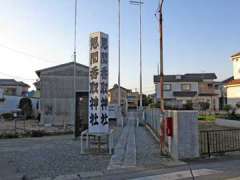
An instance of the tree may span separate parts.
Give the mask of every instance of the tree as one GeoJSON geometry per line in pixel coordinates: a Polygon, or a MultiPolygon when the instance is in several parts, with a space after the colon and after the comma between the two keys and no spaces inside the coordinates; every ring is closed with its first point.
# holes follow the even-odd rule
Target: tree
{"type": "Polygon", "coordinates": [[[226,104],[223,109],[225,109],[223,110],[227,112],[227,114],[230,114],[231,109],[232,111],[232,106],[228,104],[226,104]]]}
{"type": "Polygon", "coordinates": [[[184,110],[193,110],[193,105],[192,101],[187,101],[186,104],[183,105],[184,110]]]}
{"type": "Polygon", "coordinates": [[[20,108],[24,114],[25,118],[30,118],[32,115],[32,103],[31,99],[24,97],[26,98],[23,98],[20,100],[18,108],[20,108]]]}

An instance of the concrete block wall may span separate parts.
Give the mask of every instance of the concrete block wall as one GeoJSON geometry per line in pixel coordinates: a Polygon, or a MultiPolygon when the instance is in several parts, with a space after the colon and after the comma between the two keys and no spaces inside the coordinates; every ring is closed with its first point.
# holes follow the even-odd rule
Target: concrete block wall
{"type": "Polygon", "coordinates": [[[199,149],[199,138],[198,121],[197,116],[198,118],[198,112],[196,111],[168,111],[166,115],[173,118],[173,137],[169,137],[168,139],[169,143],[169,151],[171,155],[174,159],[189,159],[196,158],[200,156],[199,149]]]}

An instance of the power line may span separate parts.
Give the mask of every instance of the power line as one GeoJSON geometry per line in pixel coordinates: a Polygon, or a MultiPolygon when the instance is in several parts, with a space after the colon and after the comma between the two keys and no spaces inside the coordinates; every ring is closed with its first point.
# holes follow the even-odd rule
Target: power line
{"type": "Polygon", "coordinates": [[[31,57],[40,61],[46,62],[49,63],[59,63],[56,61],[48,60],[48,59],[36,56],[21,50],[18,50],[7,46],[3,44],[0,44],[0,47],[7,49],[16,53],[21,54],[26,56],[31,57]]]}
{"type": "Polygon", "coordinates": [[[2,74],[4,76],[10,77],[15,79],[19,79],[28,81],[29,79],[29,81],[32,80],[30,81],[35,80],[37,79],[27,78],[22,78],[24,77],[10,75],[3,72],[0,72],[0,74],[2,74]]]}

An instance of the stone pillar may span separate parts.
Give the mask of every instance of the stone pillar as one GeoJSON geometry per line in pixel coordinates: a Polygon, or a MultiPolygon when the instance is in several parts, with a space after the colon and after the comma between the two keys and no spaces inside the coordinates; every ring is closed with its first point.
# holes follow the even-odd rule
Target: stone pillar
{"type": "Polygon", "coordinates": [[[168,116],[173,118],[173,137],[169,137],[169,147],[170,155],[175,159],[189,159],[196,158],[200,156],[199,151],[199,139],[198,118],[198,112],[196,111],[168,111],[168,116]]]}
{"type": "Polygon", "coordinates": [[[108,108],[108,73],[109,75],[108,67],[109,69],[108,60],[108,35],[104,33],[100,32],[90,34],[90,49],[89,84],[89,121],[88,125],[89,129],[89,132],[94,133],[106,133],[109,131],[108,108]]]}

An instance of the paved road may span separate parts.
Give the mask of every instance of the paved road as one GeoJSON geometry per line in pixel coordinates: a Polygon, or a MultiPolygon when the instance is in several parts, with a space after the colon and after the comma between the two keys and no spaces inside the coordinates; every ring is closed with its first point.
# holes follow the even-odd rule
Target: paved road
{"type": "Polygon", "coordinates": [[[123,130],[119,140],[115,148],[114,149],[114,153],[111,158],[108,168],[108,170],[123,168],[136,167],[136,142],[135,138],[136,132],[136,128],[135,113],[131,112],[133,113],[128,113],[128,116],[126,125],[123,130]]]}
{"type": "MultiPolygon", "coordinates": [[[[32,138],[9,140],[0,140],[0,180],[20,180],[22,175],[27,175],[30,179],[43,180],[58,180],[101,179],[105,180],[118,179],[133,179],[137,180],[150,179],[154,180],[157,179],[169,180],[180,179],[192,179],[189,166],[180,162],[174,161],[167,157],[161,157],[159,154],[159,144],[154,140],[149,132],[143,127],[136,127],[136,118],[134,113],[130,113],[127,124],[122,131],[122,135],[118,134],[119,139],[115,149],[115,153],[112,157],[108,155],[80,155],[80,145],[79,141],[73,141],[71,136],[63,136],[36,138],[32,138]]],[[[207,160],[201,160],[191,161],[190,165],[194,176],[198,179],[209,180],[215,180],[228,179],[240,177],[240,155],[230,156],[207,160]]]]}
{"type": "Polygon", "coordinates": [[[223,157],[214,159],[206,160],[199,160],[191,162],[190,165],[183,165],[174,167],[155,169],[156,168],[148,169],[134,169],[116,172],[111,172],[100,177],[91,178],[91,179],[104,180],[112,180],[110,179],[119,180],[129,179],[136,180],[189,180],[194,179],[201,180],[240,180],[240,155],[236,156],[223,157]],[[192,172],[191,174],[190,168],[191,167],[192,172]],[[195,177],[193,179],[192,175],[195,177]]]}

